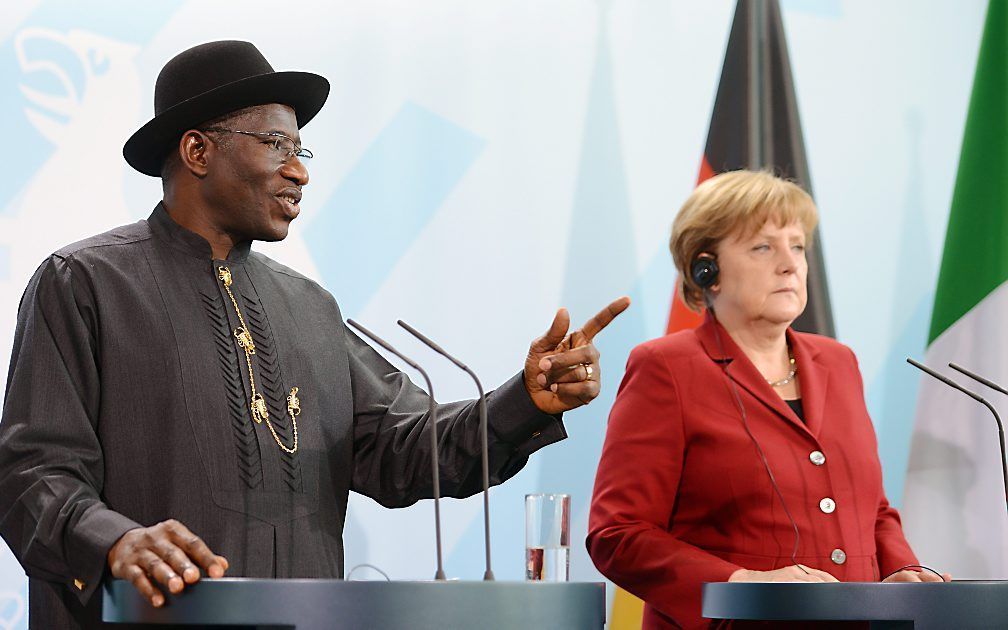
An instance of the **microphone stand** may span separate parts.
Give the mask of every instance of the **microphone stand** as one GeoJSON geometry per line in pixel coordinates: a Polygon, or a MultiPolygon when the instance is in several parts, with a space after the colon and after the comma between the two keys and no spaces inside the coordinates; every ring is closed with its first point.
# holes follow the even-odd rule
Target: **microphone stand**
{"type": "Polygon", "coordinates": [[[413,361],[394,348],[388,343],[352,319],[348,319],[347,323],[359,331],[386,350],[402,360],[422,375],[427,384],[429,403],[429,418],[432,453],[431,458],[432,463],[433,493],[435,512],[437,566],[435,580],[444,581],[446,577],[443,569],[440,512],[439,456],[437,434],[437,415],[432,383],[426,371],[413,361]]]}
{"type": "MultiPolygon", "coordinates": [[[[999,415],[991,404],[982,397],[914,360],[907,357],[907,362],[936,379],[976,400],[988,408],[993,415],[998,426],[1001,455],[1001,461],[1006,503],[1006,509],[1008,509],[1008,463],[1006,463],[1006,448],[1003,423],[999,415]]],[[[972,377],[972,374],[954,365],[949,365],[967,375],[972,377]]],[[[990,382],[980,377],[975,378],[986,385],[990,382]]],[[[994,388],[1004,392],[1003,388],[996,387],[991,383],[994,388]]]]}
{"type": "Polygon", "coordinates": [[[484,581],[493,581],[495,578],[491,568],[489,505],[488,491],[489,487],[488,456],[488,429],[486,407],[486,397],[482,385],[474,371],[442,348],[435,342],[400,319],[396,322],[406,330],[433,350],[446,358],[472,378],[477,386],[479,397],[478,406],[482,438],[482,474],[484,513],[485,566],[484,581]]]}

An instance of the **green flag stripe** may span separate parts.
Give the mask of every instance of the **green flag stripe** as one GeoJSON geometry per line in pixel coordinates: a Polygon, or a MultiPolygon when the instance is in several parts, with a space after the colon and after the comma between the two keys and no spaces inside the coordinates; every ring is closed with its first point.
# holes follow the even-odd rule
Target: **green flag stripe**
{"type": "Polygon", "coordinates": [[[992,0],[989,4],[978,59],[947,230],[928,342],[929,344],[1008,278],[1008,133],[1008,1],[992,0]]]}

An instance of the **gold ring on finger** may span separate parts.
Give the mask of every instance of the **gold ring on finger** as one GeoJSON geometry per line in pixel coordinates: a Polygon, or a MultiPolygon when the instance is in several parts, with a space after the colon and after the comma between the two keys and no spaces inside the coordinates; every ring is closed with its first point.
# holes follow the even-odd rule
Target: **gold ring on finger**
{"type": "Polygon", "coordinates": [[[592,377],[594,373],[594,369],[592,365],[590,364],[584,364],[586,372],[586,380],[592,380],[592,377]]]}

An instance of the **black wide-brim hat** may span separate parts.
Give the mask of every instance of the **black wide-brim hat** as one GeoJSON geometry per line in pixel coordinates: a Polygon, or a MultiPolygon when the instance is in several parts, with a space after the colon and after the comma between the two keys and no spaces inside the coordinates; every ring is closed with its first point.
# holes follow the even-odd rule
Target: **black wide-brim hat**
{"type": "Polygon", "coordinates": [[[123,148],[123,156],[132,167],[144,174],[159,177],[164,159],[176,146],[183,133],[207,121],[250,106],[274,103],[288,105],[295,111],[298,128],[303,127],[317,114],[327,99],[331,84],[323,77],[312,73],[292,71],[276,72],[258,49],[252,43],[241,41],[217,41],[199,45],[182,52],[165,64],[156,81],[154,99],[155,116],[128,139],[123,148]]]}

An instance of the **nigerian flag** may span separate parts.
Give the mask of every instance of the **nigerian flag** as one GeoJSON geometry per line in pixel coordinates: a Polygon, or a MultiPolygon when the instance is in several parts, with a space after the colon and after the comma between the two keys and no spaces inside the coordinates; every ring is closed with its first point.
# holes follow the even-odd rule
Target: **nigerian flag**
{"type": "MultiPolygon", "coordinates": [[[[1008,399],[946,368],[951,360],[1000,384],[1008,384],[1008,161],[1008,3],[996,0],[989,4],[972,91],[929,334],[926,363],[942,372],[956,374],[956,379],[1004,409],[1008,399]]],[[[919,397],[903,504],[904,529],[921,562],[952,574],[954,578],[1008,579],[1008,520],[996,423],[987,409],[968,397],[924,375],[919,397]]]]}

